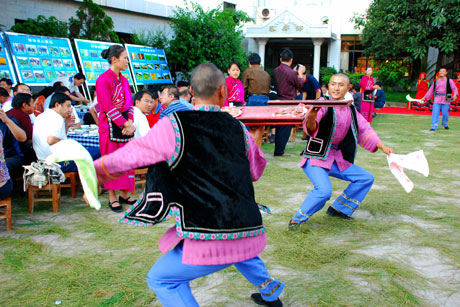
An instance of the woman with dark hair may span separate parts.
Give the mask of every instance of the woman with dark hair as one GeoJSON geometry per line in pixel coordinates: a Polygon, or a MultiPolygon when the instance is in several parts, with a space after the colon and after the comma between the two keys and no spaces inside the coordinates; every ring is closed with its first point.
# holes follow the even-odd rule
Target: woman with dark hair
{"type": "Polygon", "coordinates": [[[374,89],[374,79],[372,76],[373,71],[372,67],[367,67],[365,75],[361,79],[359,83],[361,90],[361,103],[360,112],[363,116],[368,122],[372,122],[374,109],[374,97],[373,93],[374,89]]]}
{"type": "Polygon", "coordinates": [[[241,69],[240,64],[236,62],[231,62],[229,66],[227,71],[229,76],[226,78],[227,94],[227,98],[223,106],[227,106],[231,103],[236,106],[244,106],[244,88],[242,82],[238,79],[240,75],[241,69]]]}
{"type": "MultiPolygon", "coordinates": [[[[130,88],[128,80],[120,72],[127,69],[129,61],[126,50],[121,45],[114,45],[109,48],[102,51],[101,56],[111,64],[110,68],[99,77],[96,82],[96,90],[98,101],[101,111],[98,118],[99,122],[99,139],[100,151],[102,156],[109,154],[122,147],[133,137],[135,130],[134,123],[134,114],[130,88]]],[[[112,178],[114,180],[105,183],[104,187],[108,190],[109,198],[109,208],[115,212],[123,212],[121,204],[133,204],[136,200],[129,196],[129,192],[134,191],[134,172],[128,172],[112,178]],[[120,190],[120,195],[117,200],[116,190],[120,190]]]]}

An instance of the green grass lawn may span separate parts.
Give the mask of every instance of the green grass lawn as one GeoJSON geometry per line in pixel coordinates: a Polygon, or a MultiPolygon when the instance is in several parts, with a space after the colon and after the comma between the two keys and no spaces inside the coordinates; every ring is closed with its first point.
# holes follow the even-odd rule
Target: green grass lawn
{"type": "Polygon", "coordinates": [[[406,103],[407,101],[406,97],[408,94],[411,95],[412,98],[415,98],[415,92],[401,92],[385,91],[385,95],[387,103],[388,102],[393,102],[406,103]]]}
{"type": "MultiPolygon", "coordinates": [[[[272,215],[263,214],[268,231],[268,244],[261,256],[273,276],[286,282],[287,286],[281,297],[286,306],[459,306],[460,295],[460,118],[450,117],[450,131],[429,132],[430,116],[385,115],[376,117],[372,124],[384,142],[401,154],[423,149],[430,164],[430,176],[426,178],[412,171],[406,172],[415,184],[414,190],[408,195],[391,174],[384,154],[380,152],[372,154],[360,149],[355,162],[375,175],[375,184],[351,222],[325,216],[325,209],[342,191],[348,184],[332,178],[333,196],[326,206],[301,227],[300,232],[287,232],[288,221],[300,205],[312,185],[298,166],[300,159],[299,153],[304,145],[300,139],[288,145],[287,150],[293,157],[273,157],[273,144],[262,145],[268,164],[263,177],[255,183],[256,199],[272,209],[272,215]]],[[[80,194],[73,200],[67,192],[57,214],[52,213],[51,204],[41,203],[29,215],[26,197],[16,195],[13,199],[13,231],[7,232],[2,221],[0,225],[0,306],[50,306],[61,300],[63,306],[160,306],[154,295],[147,287],[145,277],[151,266],[161,255],[157,245],[158,240],[173,223],[169,221],[154,227],[136,227],[118,223],[119,214],[112,213],[106,206],[107,193],[102,196],[103,210],[97,211],[84,205],[80,194]]],[[[248,297],[255,289],[233,267],[221,272],[193,281],[191,285],[194,294],[201,306],[255,306],[248,297]]]]}

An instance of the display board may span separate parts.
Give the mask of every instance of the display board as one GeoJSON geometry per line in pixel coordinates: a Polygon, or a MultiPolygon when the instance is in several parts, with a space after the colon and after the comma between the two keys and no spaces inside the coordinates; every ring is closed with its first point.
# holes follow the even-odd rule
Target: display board
{"type": "MultiPolygon", "coordinates": [[[[102,58],[101,52],[106,49],[115,44],[114,43],[106,42],[94,41],[86,40],[74,39],[79,59],[82,66],[82,70],[86,77],[86,81],[87,85],[94,86],[98,77],[110,68],[110,65],[107,60],[102,58]]],[[[129,84],[133,85],[132,79],[128,68],[126,71],[122,71],[122,75],[123,75],[129,80],[129,84]]]]}
{"type": "Polygon", "coordinates": [[[17,84],[17,79],[14,70],[8,50],[6,48],[5,40],[3,34],[0,34],[0,79],[5,78],[11,79],[13,84],[17,84]]]}
{"type": "Polygon", "coordinates": [[[127,44],[125,46],[129,56],[131,69],[135,78],[135,82],[140,85],[149,84],[171,84],[172,82],[170,73],[165,53],[163,49],[156,49],[151,47],[127,44]]]}
{"type": "Polygon", "coordinates": [[[33,86],[45,86],[57,78],[74,76],[77,72],[77,67],[75,59],[69,39],[63,38],[56,38],[41,36],[36,36],[9,32],[5,32],[11,52],[17,74],[20,82],[33,86]]]}

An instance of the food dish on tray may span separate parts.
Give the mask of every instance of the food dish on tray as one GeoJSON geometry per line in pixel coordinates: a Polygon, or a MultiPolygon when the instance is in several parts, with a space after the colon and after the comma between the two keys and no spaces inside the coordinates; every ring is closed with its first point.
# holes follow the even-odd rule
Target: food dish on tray
{"type": "Polygon", "coordinates": [[[303,116],[307,111],[307,110],[303,105],[301,106],[283,107],[278,109],[273,115],[274,116],[281,116],[298,117],[303,116]]]}
{"type": "Polygon", "coordinates": [[[223,112],[227,112],[228,113],[235,118],[239,116],[242,112],[241,109],[233,107],[225,107],[221,109],[223,112]]]}

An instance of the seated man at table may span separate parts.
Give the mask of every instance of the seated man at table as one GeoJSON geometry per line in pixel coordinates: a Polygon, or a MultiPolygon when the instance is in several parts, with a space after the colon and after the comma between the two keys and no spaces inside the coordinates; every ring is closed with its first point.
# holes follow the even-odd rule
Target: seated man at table
{"type": "Polygon", "coordinates": [[[150,128],[151,128],[159,121],[161,112],[162,110],[166,109],[166,106],[162,105],[159,100],[158,91],[149,91],[150,95],[151,93],[153,103],[152,112],[151,112],[146,115],[150,128]]]}
{"type": "Polygon", "coordinates": [[[28,165],[32,162],[36,161],[37,159],[36,155],[33,149],[32,144],[33,127],[32,122],[29,115],[34,113],[34,101],[31,95],[23,93],[18,93],[14,98],[12,103],[13,109],[7,112],[7,115],[16,119],[20,127],[25,131],[27,138],[25,142],[20,142],[20,148],[23,155],[23,165],[28,165]]]}
{"type": "Polygon", "coordinates": [[[3,136],[2,142],[3,146],[3,152],[6,164],[10,175],[13,179],[17,178],[21,176],[23,172],[22,161],[23,155],[20,149],[19,142],[24,142],[27,138],[25,131],[19,127],[19,125],[16,119],[12,117],[7,115],[3,110],[0,110],[0,130],[3,136]]]}
{"type": "MultiPolygon", "coordinates": [[[[51,154],[50,146],[55,144],[62,140],[67,139],[67,130],[73,125],[75,118],[72,114],[71,100],[69,96],[61,93],[55,93],[50,104],[50,108],[38,116],[35,123],[33,131],[33,147],[39,160],[43,160],[51,154]]],[[[59,162],[62,172],[73,172],[77,171],[77,167],[73,161],[59,162]]],[[[100,155],[95,152],[89,151],[94,160],[100,155]]]]}
{"type": "Polygon", "coordinates": [[[160,112],[160,119],[169,114],[176,112],[184,111],[188,111],[193,109],[193,105],[187,102],[179,100],[179,93],[176,87],[172,85],[166,85],[163,89],[160,95],[160,100],[161,104],[166,106],[166,109],[160,112]]]}
{"type": "MultiPolygon", "coordinates": [[[[13,88],[13,97],[11,97],[2,105],[2,109],[6,112],[7,112],[12,109],[12,101],[14,97],[15,96],[20,93],[32,94],[31,93],[30,87],[26,84],[22,83],[17,83],[13,88]]],[[[31,119],[33,122],[32,116],[31,119]]]]}
{"type": "Polygon", "coordinates": [[[81,73],[78,73],[72,77],[61,77],[56,79],[52,82],[51,86],[56,82],[62,82],[66,88],[67,87],[70,91],[70,96],[72,100],[72,105],[79,104],[83,104],[81,103],[87,104],[90,102],[80,93],[79,86],[82,86],[86,80],[86,79],[85,75],[81,73]]]}
{"type": "MultiPolygon", "coordinates": [[[[44,109],[45,111],[48,109],[54,94],[59,93],[64,94],[70,97],[70,91],[67,87],[63,86],[61,86],[56,88],[54,93],[49,96],[45,101],[44,105],[44,109]]],[[[75,121],[73,125],[73,128],[81,128],[81,121],[77,114],[76,110],[72,106],[72,114],[75,118],[75,121]]]]}
{"type": "Polygon", "coordinates": [[[134,125],[136,129],[134,136],[135,138],[146,135],[149,132],[150,128],[146,115],[152,112],[153,104],[153,99],[151,95],[148,91],[140,91],[135,94],[134,99],[134,125]]]}

